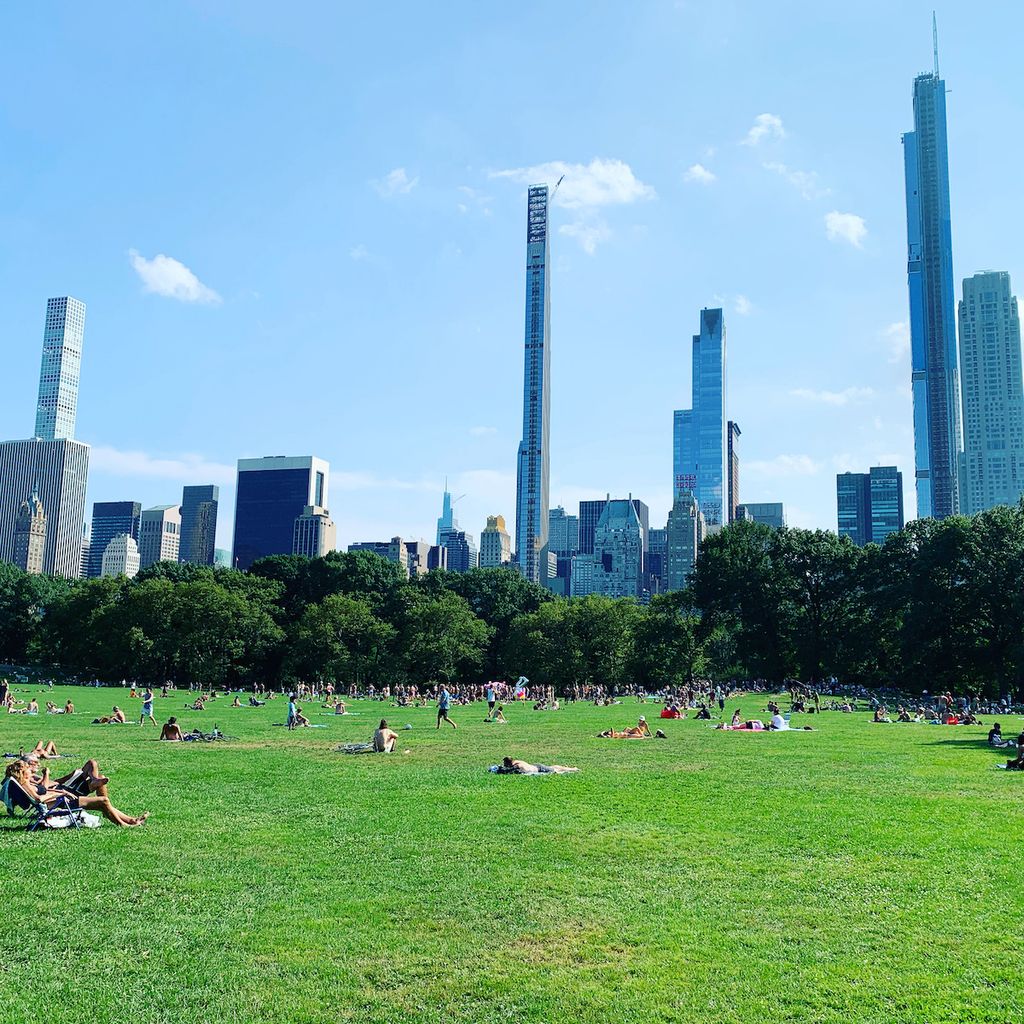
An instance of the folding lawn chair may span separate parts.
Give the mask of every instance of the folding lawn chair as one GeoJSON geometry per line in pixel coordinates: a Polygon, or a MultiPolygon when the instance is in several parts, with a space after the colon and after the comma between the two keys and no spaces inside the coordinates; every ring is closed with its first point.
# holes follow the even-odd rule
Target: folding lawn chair
{"type": "Polygon", "coordinates": [[[0,788],[0,798],[5,806],[9,816],[27,815],[29,819],[26,827],[28,831],[34,831],[47,824],[50,819],[60,816],[69,816],[71,826],[77,829],[81,827],[77,810],[71,807],[68,796],[60,796],[52,805],[48,806],[28,791],[14,778],[6,778],[0,788]]]}

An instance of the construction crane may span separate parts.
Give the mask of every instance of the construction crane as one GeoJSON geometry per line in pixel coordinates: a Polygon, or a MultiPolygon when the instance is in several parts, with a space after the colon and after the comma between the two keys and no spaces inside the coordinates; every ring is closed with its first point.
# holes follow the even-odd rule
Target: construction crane
{"type": "Polygon", "coordinates": [[[564,181],[565,175],[563,174],[559,179],[554,188],[551,192],[549,196],[549,202],[553,200],[556,193],[562,182],[564,181]]]}

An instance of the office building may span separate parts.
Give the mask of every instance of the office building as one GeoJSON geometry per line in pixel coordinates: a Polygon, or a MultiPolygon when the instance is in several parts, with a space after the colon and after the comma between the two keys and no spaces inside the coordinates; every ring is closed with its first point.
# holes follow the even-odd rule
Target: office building
{"type": "Polygon", "coordinates": [[[578,516],[568,514],[561,505],[549,511],[548,549],[560,556],[569,557],[579,549],[579,521],[578,516]]]}
{"type": "Polygon", "coordinates": [[[786,519],[783,503],[772,502],[768,503],[748,503],[738,506],[738,517],[779,529],[786,527],[786,519]],[[744,511],[740,517],[740,510],[744,511]]]}
{"type": "Polygon", "coordinates": [[[429,571],[428,564],[428,557],[431,546],[427,541],[421,540],[405,542],[407,562],[407,569],[409,577],[416,577],[424,575],[429,571]]]}
{"type": "Polygon", "coordinates": [[[116,501],[112,502],[95,502],[93,508],[90,535],[90,553],[87,568],[87,578],[98,578],[102,573],[102,560],[107,546],[112,538],[121,534],[127,534],[138,544],[141,510],[141,503],[134,501],[116,501]]]}
{"type": "Polygon", "coordinates": [[[216,485],[188,485],[183,487],[181,509],[181,526],[179,552],[179,560],[183,563],[203,565],[213,565],[216,561],[215,550],[220,488],[216,485]]]}
{"type": "Polygon", "coordinates": [[[722,310],[705,308],[701,312],[700,333],[692,338],[692,405],[690,409],[675,411],[673,439],[673,496],[688,490],[695,494],[708,527],[721,525],[726,521],[727,479],[727,458],[728,450],[725,411],[726,385],[725,373],[726,335],[722,310]]]}
{"type": "Polygon", "coordinates": [[[634,499],[608,499],[595,529],[593,560],[593,592],[611,597],[640,597],[643,590],[643,530],[634,499]]]}
{"type": "Polygon", "coordinates": [[[959,306],[959,336],[962,383],[964,447],[961,477],[961,512],[973,514],[998,505],[1016,505],[1024,491],[1024,386],[1022,380],[1020,324],[1017,299],[1013,296],[1008,272],[984,272],[964,280],[962,301],[959,306]]]}
{"type": "Polygon", "coordinates": [[[936,45],[934,71],[916,76],[913,87],[914,130],[903,135],[906,191],[909,296],[916,493],[918,517],[944,518],[959,512],[958,471],[961,445],[950,206],[946,121],[946,86],[939,73],[936,45]]]}
{"type": "Polygon", "coordinates": [[[451,571],[466,572],[478,566],[478,554],[475,540],[472,534],[462,530],[453,529],[442,532],[441,545],[447,552],[447,569],[451,571]]]}
{"type": "Polygon", "coordinates": [[[447,548],[442,545],[432,545],[427,552],[427,568],[428,572],[434,570],[447,570],[448,566],[448,555],[447,548]]]}
{"type": "Polygon", "coordinates": [[[86,307],[84,303],[72,297],[66,296],[48,299],[47,305],[34,437],[44,440],[70,439],[74,437],[83,345],[86,307]]]}
{"type": "Polygon", "coordinates": [[[849,537],[856,545],[863,546],[871,541],[871,515],[870,476],[866,473],[847,472],[836,475],[837,495],[837,518],[838,532],[841,537],[849,537]]]}
{"type": "Polygon", "coordinates": [[[420,550],[422,549],[424,560],[426,556],[426,542],[406,542],[399,535],[387,541],[358,542],[350,544],[347,550],[351,552],[360,551],[368,551],[396,564],[402,568],[407,577],[420,574],[419,565],[420,550]]]}
{"type": "Polygon", "coordinates": [[[900,531],[904,525],[903,488],[902,474],[893,465],[883,467],[873,467],[869,470],[871,514],[871,542],[881,545],[890,534],[900,531]]]}
{"type": "Polygon", "coordinates": [[[442,514],[437,520],[436,543],[441,544],[442,533],[451,530],[459,530],[459,524],[454,514],[453,503],[450,492],[447,487],[447,481],[446,479],[443,493],[442,514]]]}
{"type": "Polygon", "coordinates": [[[132,579],[140,570],[140,557],[138,545],[135,539],[127,534],[123,533],[112,537],[107,544],[102,556],[100,567],[100,576],[117,576],[122,575],[132,579]]]}
{"type": "Polygon", "coordinates": [[[569,592],[571,597],[583,597],[595,592],[594,578],[595,574],[595,558],[592,552],[588,554],[577,554],[572,556],[570,565],[569,592]]]}
{"type": "Polygon", "coordinates": [[[598,499],[579,502],[578,529],[578,552],[582,554],[593,554],[594,548],[594,537],[597,524],[607,503],[607,499],[598,499]]]}
{"type": "Polygon", "coordinates": [[[15,532],[15,551],[14,564],[29,574],[41,574],[43,570],[46,541],[47,521],[44,509],[37,493],[34,489],[30,498],[22,503],[19,509],[15,532]]]}
{"type": "Polygon", "coordinates": [[[82,541],[79,574],[79,578],[86,578],[91,546],[89,539],[86,535],[82,541]]]}
{"type": "Polygon", "coordinates": [[[659,593],[663,588],[667,547],[667,528],[651,528],[649,532],[649,546],[645,561],[645,571],[647,578],[647,588],[653,593],[659,593]]]}
{"type": "Polygon", "coordinates": [[[181,505],[166,505],[143,510],[140,517],[138,546],[141,570],[159,561],[178,562],[180,549],[181,505]]]}
{"type": "Polygon", "coordinates": [[[291,554],[294,546],[295,521],[309,505],[324,509],[328,507],[329,464],[325,461],[312,456],[273,456],[238,460],[238,466],[233,554],[235,568],[246,570],[258,559],[275,554],[291,554]]]}
{"type": "Polygon", "coordinates": [[[693,493],[683,489],[676,497],[669,513],[666,529],[666,545],[663,586],[664,591],[674,591],[684,589],[699,557],[699,549],[705,535],[706,527],[698,501],[693,493]]]}
{"type": "Polygon", "coordinates": [[[548,219],[548,189],[546,185],[536,185],[528,189],[525,344],[523,408],[523,431],[517,459],[516,561],[523,576],[535,583],[543,583],[547,561],[549,500],[550,348],[550,301],[548,219]]]}
{"type": "Polygon", "coordinates": [[[313,505],[307,505],[294,521],[292,554],[313,558],[322,557],[336,549],[336,527],[327,509],[313,505]]]}
{"type": "Polygon", "coordinates": [[[486,526],[480,536],[480,542],[479,563],[481,567],[499,567],[508,565],[511,560],[511,539],[506,527],[504,517],[500,515],[487,516],[486,526]]]}
{"type": "Polygon", "coordinates": [[[737,422],[729,420],[727,426],[727,459],[728,481],[728,496],[727,503],[729,524],[736,520],[736,510],[740,500],[739,466],[738,443],[741,432],[737,422]]]}

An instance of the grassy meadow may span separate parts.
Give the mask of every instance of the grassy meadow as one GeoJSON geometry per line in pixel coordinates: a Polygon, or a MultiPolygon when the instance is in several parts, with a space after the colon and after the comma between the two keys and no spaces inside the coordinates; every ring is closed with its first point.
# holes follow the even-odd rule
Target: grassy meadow
{"type": "MultiPolygon", "coordinates": [[[[434,709],[402,710],[360,700],[344,718],[304,705],[317,728],[286,732],[283,699],[260,709],[232,709],[222,697],[202,712],[184,711],[185,695],[155,701],[159,722],[176,713],[184,728],[217,726],[236,741],[218,744],[160,744],[152,727],[91,725],[116,702],[137,720],[140,703],[124,690],[15,686],[15,696],[76,702],[76,716],[1,717],[0,749],[11,752],[50,737],[76,759],[57,763],[57,775],[93,755],[111,779],[111,799],[126,813],[153,812],[144,828],[25,833],[12,819],[0,819],[4,907],[0,913],[0,1022],[15,1024],[42,1017],[52,1022],[431,1022],[816,1022],[1020,1022],[1024,1017],[1022,932],[1024,776],[997,771],[982,728],[871,724],[866,713],[793,717],[817,731],[753,735],[719,732],[695,720],[663,723],[668,741],[618,742],[595,738],[600,730],[658,716],[657,705],[571,706],[553,713],[512,706],[507,726],[485,724],[482,704],[452,709],[460,729],[434,730],[434,709]],[[505,754],[581,767],[580,775],[558,777],[496,776],[485,770],[505,754]],[[338,744],[368,738],[382,712],[399,731],[401,754],[348,756],[333,751],[338,744]]],[[[761,717],[763,696],[730,701],[748,717],[761,717]]],[[[1022,720],[1003,718],[1003,733],[1016,736],[1022,720]]]]}

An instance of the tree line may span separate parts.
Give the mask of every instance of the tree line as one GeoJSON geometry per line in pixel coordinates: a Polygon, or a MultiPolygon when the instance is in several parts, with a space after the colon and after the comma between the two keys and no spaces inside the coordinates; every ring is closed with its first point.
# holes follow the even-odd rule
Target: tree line
{"type": "Polygon", "coordinates": [[[1024,507],[1000,507],[973,517],[915,521],[881,545],[858,546],[829,532],[771,528],[751,522],[736,523],[707,538],[687,589],[652,597],[648,604],[595,596],[567,601],[524,579],[513,569],[439,570],[408,581],[400,567],[370,552],[333,552],[325,557],[275,556],[257,561],[248,571],[158,562],[135,576],[73,581],[25,573],[0,563],[0,662],[41,666],[54,673],[85,679],[271,686],[321,679],[339,684],[458,683],[525,676],[561,690],[589,683],[657,689],[707,678],[823,681],[835,676],[844,684],[996,694],[1019,694],[1024,673],[1024,507]]]}

